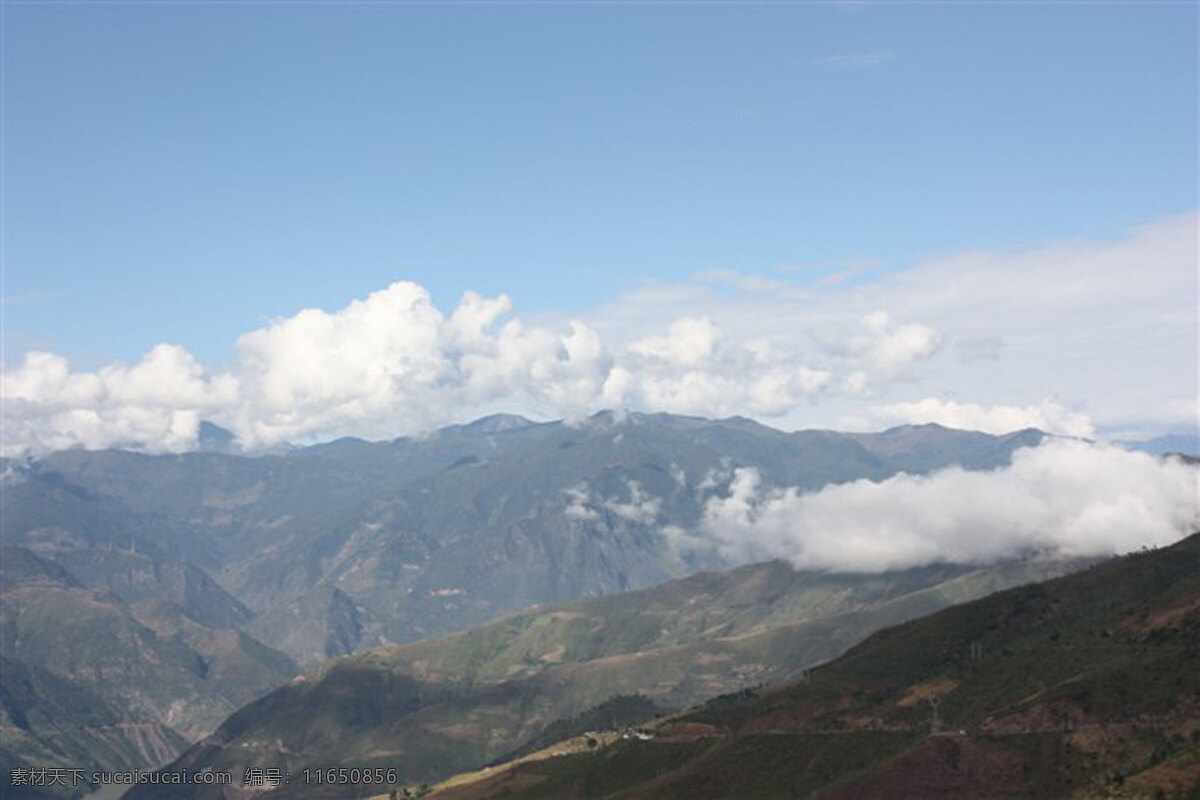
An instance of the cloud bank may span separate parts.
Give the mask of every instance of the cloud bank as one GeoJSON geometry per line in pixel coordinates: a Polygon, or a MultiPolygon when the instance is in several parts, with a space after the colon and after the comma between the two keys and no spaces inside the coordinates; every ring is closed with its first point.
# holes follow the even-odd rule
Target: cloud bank
{"type": "Polygon", "coordinates": [[[782,557],[801,569],[874,572],[941,562],[980,564],[1033,553],[1055,556],[1103,556],[1171,543],[1200,528],[1200,470],[1177,459],[1161,459],[1112,447],[1067,440],[1051,440],[1041,446],[1016,450],[1010,466],[990,472],[971,472],[952,467],[926,476],[898,475],[880,482],[861,480],[804,494],[793,488],[768,488],[753,468],[737,469],[725,495],[708,499],[699,533],[717,544],[723,556],[739,563],[782,557]]]}
{"type": "Polygon", "coordinates": [[[611,371],[611,359],[594,331],[575,321],[564,332],[524,324],[520,319],[502,320],[513,307],[506,295],[488,299],[469,292],[449,317],[435,309],[425,288],[403,280],[333,313],[310,308],[238,338],[236,363],[217,374],[204,369],[182,348],[160,344],[133,366],[114,365],[93,373],[72,373],[59,355],[30,352],[16,370],[4,374],[0,385],[5,397],[5,452],[137,444],[151,451],[183,451],[194,444],[200,418],[210,418],[232,429],[245,448],[268,446],[310,435],[388,435],[422,430],[455,419],[458,412],[502,399],[522,408],[545,409],[568,415],[583,413],[605,399],[605,381],[611,371]]]}
{"type": "MultiPolygon", "coordinates": [[[[744,411],[767,416],[785,411],[827,387],[832,373],[803,364],[796,354],[772,351],[769,340],[730,341],[710,319],[685,317],[668,324],[664,333],[644,337],[613,353],[590,326],[576,319],[559,328],[531,325],[511,315],[513,303],[504,295],[488,299],[469,292],[448,316],[435,309],[425,288],[402,280],[334,312],[310,308],[239,337],[235,363],[218,373],[204,368],[184,348],[159,344],[134,366],[112,365],[93,373],[72,373],[66,360],[52,353],[32,352],[0,381],[5,399],[3,453],[122,446],[169,453],[194,447],[200,419],[211,419],[233,430],[242,446],[250,449],[317,436],[355,435],[381,437],[418,432],[486,411],[493,404],[528,413],[574,418],[604,408],[630,408],[723,416],[744,411]]],[[[887,340],[886,323],[866,322],[865,359],[875,359],[876,339],[887,340]]]]}
{"type": "Polygon", "coordinates": [[[984,424],[995,425],[1006,414],[1056,433],[1076,436],[1089,425],[1110,438],[1143,438],[1172,430],[1195,429],[1199,412],[1197,352],[1200,348],[1198,216],[1191,212],[1161,219],[1101,240],[1055,242],[1032,247],[951,252],[902,268],[865,252],[839,263],[772,266],[769,277],[725,269],[700,272],[687,281],[646,285],[598,308],[586,320],[611,344],[638,337],[647,327],[684,316],[709,318],[729,339],[768,341],[775,350],[808,352],[807,365],[832,373],[817,405],[802,401],[772,420],[778,427],[870,428],[893,421],[949,421],[953,406],[985,408],[984,424]],[[892,340],[872,346],[882,327],[892,340]],[[939,417],[930,414],[933,403],[945,404],[939,417]]]}
{"type": "Polygon", "coordinates": [[[29,450],[36,452],[82,446],[91,449],[113,446],[137,446],[148,442],[154,450],[177,451],[192,447],[202,415],[227,407],[238,399],[238,382],[230,375],[211,375],[183,348],[159,344],[134,366],[109,365],[94,373],[71,373],[67,360],[49,352],[29,352],[18,370],[0,376],[0,392],[3,396],[3,451],[0,455],[13,455],[29,450]]]}
{"type": "Polygon", "coordinates": [[[890,424],[931,422],[998,433],[1030,426],[1069,436],[1091,436],[1102,428],[1131,439],[1197,424],[1197,216],[1191,213],[1138,228],[1121,240],[1058,244],[1020,252],[965,252],[891,272],[875,261],[839,272],[784,270],[785,280],[712,268],[683,283],[649,285],[572,318],[543,314],[533,321],[516,316],[510,298],[467,293],[449,313],[434,307],[424,287],[401,280],[337,310],[307,309],[240,336],[231,362],[220,369],[202,365],[183,347],[160,343],[134,364],[111,364],[93,372],[75,372],[60,354],[33,351],[0,375],[0,453],[11,455],[75,447],[135,447],[159,453],[194,448],[201,418],[229,427],[246,450],[353,434],[373,439],[420,432],[496,411],[572,419],[603,408],[757,418],[779,427],[875,428],[890,424]]]}

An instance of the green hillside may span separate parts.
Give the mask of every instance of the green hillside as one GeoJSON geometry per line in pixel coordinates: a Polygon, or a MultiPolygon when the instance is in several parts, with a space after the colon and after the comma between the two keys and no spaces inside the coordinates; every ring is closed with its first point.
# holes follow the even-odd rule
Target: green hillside
{"type": "Polygon", "coordinates": [[[652,741],[623,740],[595,752],[527,762],[486,779],[433,793],[438,800],[480,800],[484,798],[926,798],[1006,798],[1195,797],[1200,795],[1200,533],[1172,547],[1115,559],[1080,573],[1011,590],[879,632],[831,663],[812,670],[799,682],[768,687],[746,699],[717,704],[656,724],[652,741]]]}
{"type": "MultiPolygon", "coordinates": [[[[1010,564],[984,569],[940,566],[876,575],[797,573],[783,563],[773,562],[716,574],[696,575],[646,590],[531,610],[458,635],[372,650],[328,662],[229,718],[216,733],[191,749],[172,768],[230,770],[239,775],[250,766],[300,775],[305,768],[326,765],[393,768],[408,781],[431,781],[548,740],[548,729],[572,729],[573,720],[598,718],[591,710],[614,697],[638,695],[662,708],[682,708],[714,696],[794,675],[806,667],[833,658],[875,630],[1002,588],[1079,568],[1067,563],[1010,564]]],[[[270,796],[314,797],[312,787],[284,786],[270,796]]],[[[208,796],[202,788],[187,796],[208,796]]]]}
{"type": "MultiPolygon", "coordinates": [[[[768,484],[814,489],[832,483],[956,465],[985,469],[1007,463],[1014,449],[1042,440],[1037,430],[997,436],[926,426],[906,426],[879,434],[785,433],[742,419],[713,420],[667,415],[600,413],[578,424],[540,423],[499,415],[416,438],[374,443],[348,439],[251,458],[217,451],[170,455],[74,450],[32,459],[0,459],[0,545],[11,548],[0,582],[0,644],[13,663],[44,669],[132,715],[132,723],[165,726],[188,741],[204,736],[232,711],[294,675],[293,659],[304,666],[385,644],[415,642],[484,625],[521,608],[613,594],[729,565],[715,547],[678,548],[665,530],[695,531],[708,500],[724,491],[736,467],[754,467],[768,484]],[[34,582],[19,567],[37,563],[44,574],[34,582]]],[[[743,686],[784,677],[800,665],[829,658],[877,628],[1036,574],[1005,576],[990,586],[952,570],[877,580],[858,576],[850,587],[812,579],[802,592],[781,591],[788,570],[777,565],[742,588],[744,599],[704,583],[669,591],[720,595],[714,602],[643,594],[644,612],[613,605],[560,613],[541,610],[449,643],[397,653],[393,669],[456,697],[427,709],[431,738],[407,745],[414,754],[448,730],[446,756],[427,759],[429,774],[505,755],[559,719],[571,719],[613,696],[649,691],[654,703],[675,707],[743,686]],[[789,627],[862,612],[796,637],[789,627]],[[462,714],[476,721],[464,729],[449,721],[462,714]]],[[[180,744],[168,736],[161,748],[135,746],[142,767],[180,744]]]]}
{"type": "Polygon", "coordinates": [[[102,769],[152,768],[177,755],[190,742],[212,730],[228,713],[296,674],[296,667],[289,659],[237,630],[208,627],[192,618],[184,608],[167,601],[127,604],[106,590],[85,588],[61,567],[22,548],[0,548],[0,670],[0,749],[8,759],[40,765],[102,769]]]}

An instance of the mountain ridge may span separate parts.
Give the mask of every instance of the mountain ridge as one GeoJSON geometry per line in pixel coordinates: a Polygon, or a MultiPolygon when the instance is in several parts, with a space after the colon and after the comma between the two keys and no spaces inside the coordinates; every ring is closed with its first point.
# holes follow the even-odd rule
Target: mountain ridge
{"type": "MultiPolygon", "coordinates": [[[[170,769],[219,769],[241,774],[247,767],[282,770],[295,775],[326,761],[359,768],[385,766],[412,780],[432,780],[458,768],[480,765],[535,740],[545,729],[620,696],[640,696],[660,707],[683,707],[711,697],[782,678],[829,659],[874,630],[989,591],[1076,568],[1082,564],[1012,564],[989,569],[943,566],[874,575],[829,575],[797,572],[780,561],[718,573],[692,576],[636,592],[526,610],[479,628],[438,639],[372,649],[326,662],[230,718],[212,735],[189,750],[170,769]]],[[[313,796],[294,786],[270,793],[281,798],[313,796]]],[[[199,787],[188,797],[208,797],[199,787]]]]}
{"type": "Polygon", "coordinates": [[[1193,797],[1200,792],[1200,533],[1170,547],[1114,558],[1078,573],[1001,592],[878,632],[833,661],[806,672],[801,681],[776,685],[652,724],[653,735],[619,740],[595,752],[569,752],[446,783],[429,796],[438,800],[483,800],[487,798],[655,798],[812,797],[816,798],[1193,797]]]}
{"type": "MultiPolygon", "coordinates": [[[[700,552],[674,558],[660,533],[663,526],[694,527],[701,516],[706,479],[718,486],[737,466],[753,466],[770,484],[808,489],[861,478],[879,480],[898,472],[920,473],[952,464],[983,470],[1002,466],[1014,450],[1041,437],[1026,431],[1002,437],[933,427],[898,427],[882,434],[843,434],[827,431],[780,432],[748,420],[711,420],[680,416],[601,413],[573,425],[498,415],[441,430],[423,440],[404,438],[377,443],[344,440],[255,458],[212,452],[156,457],[120,451],[67,451],[42,458],[6,491],[4,544],[30,546],[35,530],[59,529],[84,540],[53,555],[83,573],[104,561],[106,547],[194,564],[229,596],[223,616],[239,616],[255,636],[306,664],[381,642],[401,642],[477,625],[519,606],[648,586],[692,571],[730,566],[700,552]],[[566,515],[570,494],[584,487],[598,507],[576,519],[566,515]],[[297,639],[286,622],[301,617],[315,622],[297,639]],[[882,456],[869,451],[872,436],[892,441],[882,456]],[[633,486],[645,497],[645,515],[634,517],[633,486]],[[76,505],[65,519],[48,519],[44,510],[63,507],[76,505]],[[459,600],[441,600],[438,591],[464,591],[459,600]],[[41,501],[28,496],[40,484],[41,501]]],[[[117,577],[97,575],[87,581],[118,588],[117,577]]],[[[217,591],[203,607],[214,614],[217,591]]]]}
{"type": "MultiPolygon", "coordinates": [[[[304,668],[377,646],[404,645],[487,625],[532,606],[547,607],[651,587],[699,572],[724,570],[739,564],[716,548],[681,546],[677,534],[699,531],[710,499],[727,496],[737,470],[754,470],[764,486],[809,491],[841,483],[929,473],[948,466],[990,471],[1007,465],[1017,449],[1042,441],[1041,432],[1019,431],[1003,436],[928,426],[899,426],[874,435],[805,430],[787,434],[746,419],[713,420],[672,415],[602,413],[568,424],[497,415],[422,437],[376,442],[346,439],[252,457],[220,451],[156,456],[122,451],[63,451],[32,461],[3,460],[0,544],[23,548],[62,567],[79,587],[43,586],[45,603],[85,602],[115,614],[132,633],[126,643],[170,642],[197,671],[243,660],[265,681],[290,677],[278,650],[304,668]],[[220,663],[201,653],[224,653],[220,663]]],[[[781,675],[752,665],[798,663],[818,656],[790,648],[778,618],[755,633],[731,616],[707,650],[684,641],[682,653],[706,665],[684,681],[666,651],[636,656],[627,651],[596,654],[664,677],[655,701],[681,704],[781,675]]],[[[514,673],[481,677],[511,684],[494,692],[490,714],[506,720],[513,697],[546,696],[546,709],[521,717],[519,737],[536,735],[542,726],[641,687],[631,672],[613,672],[587,696],[570,687],[550,648],[528,654],[532,665],[506,664],[514,673]]],[[[906,614],[926,613],[949,600],[953,581],[944,581],[939,594],[914,592],[901,607],[906,614]]],[[[189,739],[206,734],[225,716],[214,712],[202,724],[180,726],[189,739]]],[[[198,678],[185,668],[176,691],[187,697],[198,678]]],[[[841,648],[851,641],[828,626],[819,633],[841,648]]],[[[455,707],[422,717],[443,728],[455,707]]],[[[483,742],[478,758],[502,755],[496,744],[483,742]]],[[[871,625],[898,620],[881,606],[871,625]]],[[[844,631],[866,633],[866,627],[846,616],[844,631]]],[[[146,723],[160,723],[159,712],[140,707],[146,723]]],[[[454,699],[484,713],[475,696],[454,699]]],[[[143,687],[147,698],[167,690],[156,685],[143,687]]],[[[62,636],[73,629],[60,619],[62,636]]]]}

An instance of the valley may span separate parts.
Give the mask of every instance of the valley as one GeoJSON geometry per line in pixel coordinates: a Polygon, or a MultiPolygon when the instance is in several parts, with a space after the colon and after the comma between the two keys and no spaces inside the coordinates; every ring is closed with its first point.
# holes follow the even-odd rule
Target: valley
{"type": "MultiPolygon", "coordinates": [[[[71,451],[4,465],[4,555],[0,626],[5,658],[1,757],[12,766],[55,765],[111,770],[156,768],[227,771],[240,782],[250,769],[295,774],[328,766],[390,769],[414,785],[536,752],[561,738],[677,714],[708,701],[749,697],[831,661],[877,631],[1000,591],[1082,570],[1095,560],[1038,554],[976,565],[947,563],[873,572],[801,570],[782,560],[749,563],[704,532],[715,502],[733,494],[739,470],[752,469],[766,484],[805,490],[940,471],[1004,469],[1016,451],[1044,440],[1037,430],[997,436],[932,426],[906,426],[876,434],[784,433],[744,420],[605,413],[571,426],[500,415],[414,439],[374,443],[351,439],[251,457],[218,451],[154,457],[123,451],[71,451]]],[[[345,788],[282,785],[269,794],[282,797],[348,796],[345,788]]],[[[218,788],[197,786],[172,789],[180,798],[223,796],[218,788]]]]}
{"type": "Polygon", "coordinates": [[[1109,798],[1196,797],[1200,789],[1200,534],[1168,549],[1119,558],[1063,578],[1016,588],[877,633],[836,660],[806,672],[803,680],[777,684],[639,727],[647,734],[606,738],[597,748],[549,748],[540,757],[439,783],[427,796],[439,800],[482,800],[486,798],[697,798],[752,797],[888,798],[1013,797],[1109,798]]]}

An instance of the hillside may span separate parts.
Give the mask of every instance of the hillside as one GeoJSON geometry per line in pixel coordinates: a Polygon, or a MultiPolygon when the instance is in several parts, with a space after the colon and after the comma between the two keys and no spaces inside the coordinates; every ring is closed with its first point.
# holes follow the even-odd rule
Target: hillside
{"type": "MultiPolygon", "coordinates": [[[[575,730],[582,720],[617,714],[594,709],[614,697],[637,695],[661,709],[684,707],[718,695],[785,678],[835,656],[874,630],[1006,587],[1079,568],[1080,563],[1016,563],[987,568],[940,566],[876,575],[803,573],[777,561],[721,573],[696,575],[645,590],[530,610],[464,633],[366,652],[329,662],[237,713],[169,768],[229,770],[239,776],[250,766],[295,774],[324,765],[390,768],[409,781],[430,781],[545,742],[553,730],[575,730]]],[[[290,786],[269,794],[280,797],[310,797],[313,789],[290,786]]],[[[338,796],[350,796],[352,789],[342,786],[338,796]]],[[[199,788],[188,797],[211,796],[199,788]]]]}
{"type": "Polygon", "coordinates": [[[378,644],[401,643],[467,629],[522,607],[643,588],[691,573],[735,566],[710,551],[679,551],[664,537],[664,528],[694,529],[707,498],[725,489],[735,467],[753,466],[768,484],[808,489],[864,478],[877,480],[902,471],[920,473],[952,464],[980,470],[1006,464],[1013,450],[1042,440],[1037,430],[998,436],[927,426],[908,426],[877,434],[844,434],[827,431],[782,432],[742,419],[712,420],[666,415],[600,413],[580,424],[535,423],[512,416],[491,417],[422,437],[372,443],[351,438],[259,458],[212,452],[157,456],[117,451],[55,453],[28,465],[6,463],[2,544],[28,547],[64,566],[89,587],[109,589],[128,602],[163,598],[185,605],[194,618],[236,626],[307,665],[378,644]]]}
{"type": "Polygon", "coordinates": [[[485,798],[884,798],[1001,798],[1200,797],[1200,537],[1199,533],[1170,548],[1118,558],[1076,574],[1007,591],[876,633],[835,661],[809,671],[801,681],[769,688],[654,724],[653,740],[627,739],[593,751],[529,761],[431,794],[439,800],[481,800],[485,798]]]}
{"type": "MultiPolygon", "coordinates": [[[[352,438],[253,457],[231,454],[212,429],[207,452],[154,456],[118,450],[60,452],[34,460],[0,460],[0,544],[62,570],[61,580],[32,585],[3,573],[5,656],[26,668],[51,669],[54,676],[121,709],[120,725],[154,725],[156,745],[135,744],[117,761],[147,767],[208,733],[234,709],[294,675],[293,661],[305,666],[375,646],[427,639],[486,624],[519,608],[616,593],[734,564],[713,547],[680,547],[669,533],[694,530],[711,498],[727,490],[735,468],[752,466],[768,483],[806,488],[952,464],[985,469],[1007,463],[1014,449],[1042,440],[1035,430],[998,437],[931,426],[907,426],[879,434],[783,433],[743,419],[711,420],[676,416],[602,413],[579,423],[537,423],[503,414],[417,438],[372,443],[352,438]]],[[[626,646],[608,654],[660,676],[656,699],[676,706],[753,681],[774,679],[802,660],[828,657],[892,616],[841,629],[826,649],[794,651],[764,619],[764,631],[751,631],[753,615],[729,620],[719,651],[694,655],[707,665],[684,675],[662,644],[633,660],[626,646]]],[[[559,680],[553,647],[529,652],[529,665],[485,657],[476,681],[513,684],[519,696],[554,697],[542,707],[514,714],[507,699],[492,730],[517,730],[514,740],[453,749],[468,763],[501,756],[552,722],[645,684],[606,667],[594,693],[577,692],[582,680],[559,680]]],[[[85,722],[72,719],[57,735],[57,753],[87,752],[111,760],[85,722]]],[[[12,729],[14,754],[37,751],[25,730],[12,729]]],[[[0,672],[0,692],[17,692],[14,681],[26,681],[15,667],[0,672]]],[[[934,609],[919,594],[895,607],[911,615],[934,609]]],[[[629,628],[654,632],[663,622],[646,616],[629,628]]],[[[571,655],[602,664],[602,651],[571,655]]],[[[473,685],[456,672],[455,685],[473,685]]],[[[560,633],[554,620],[544,635],[560,633]]]]}
{"type": "Polygon", "coordinates": [[[191,741],[213,729],[230,712],[293,676],[297,669],[288,657],[259,643],[241,631],[211,627],[190,617],[184,608],[164,600],[129,605],[107,590],[86,588],[62,567],[23,548],[0,549],[0,755],[14,763],[94,769],[150,768],[174,757],[191,741]]]}

